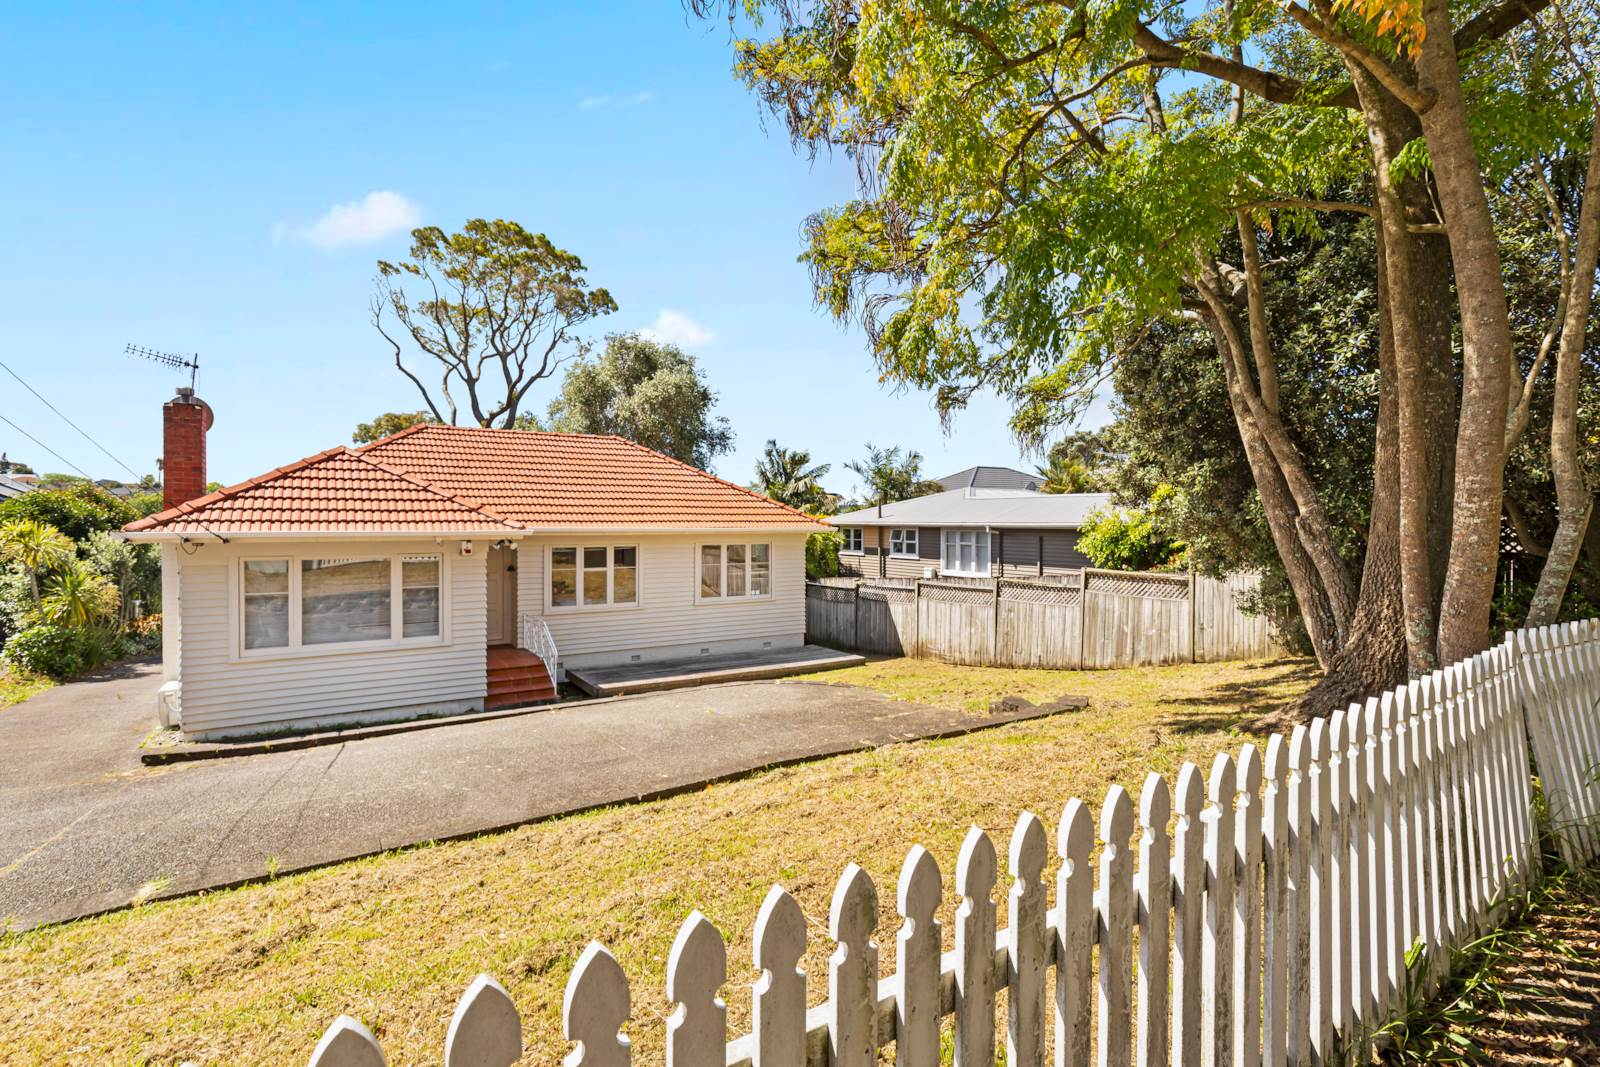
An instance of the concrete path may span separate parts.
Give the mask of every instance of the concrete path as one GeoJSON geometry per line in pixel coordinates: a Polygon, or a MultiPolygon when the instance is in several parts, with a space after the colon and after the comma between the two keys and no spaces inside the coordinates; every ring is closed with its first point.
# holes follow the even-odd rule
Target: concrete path
{"type": "Polygon", "coordinates": [[[150,767],[140,765],[135,747],[153,726],[158,669],[145,664],[106,678],[58,687],[0,713],[0,926],[26,927],[124,906],[139,896],[164,896],[289,871],[424,841],[467,835],[585,808],[657,795],[779,763],[1035,717],[1041,710],[1022,709],[986,716],[897,702],[869,690],[817,682],[751,682],[645,695],[519,717],[447,726],[302,750],[150,767]]]}

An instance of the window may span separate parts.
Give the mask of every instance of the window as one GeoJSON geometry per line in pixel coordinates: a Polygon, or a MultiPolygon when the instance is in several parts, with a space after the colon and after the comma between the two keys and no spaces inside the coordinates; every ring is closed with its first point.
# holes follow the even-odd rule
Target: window
{"type": "Polygon", "coordinates": [[[751,544],[704,545],[700,547],[699,564],[699,598],[703,600],[716,599],[742,599],[768,597],[772,591],[771,556],[769,543],[751,544]]]}
{"type": "Polygon", "coordinates": [[[863,552],[863,528],[846,528],[841,531],[843,535],[843,545],[841,551],[850,552],[863,552]]]}
{"type": "Polygon", "coordinates": [[[246,561],[244,565],[244,648],[249,649],[286,647],[289,642],[289,561],[285,559],[246,561]]]}
{"type": "Polygon", "coordinates": [[[440,557],[431,555],[410,555],[401,557],[402,575],[402,638],[435,637],[440,634],[440,557]]]}
{"type": "Polygon", "coordinates": [[[279,558],[241,560],[242,649],[244,653],[329,646],[435,641],[443,636],[443,560],[440,554],[408,554],[391,556],[279,558]]]}
{"type": "Polygon", "coordinates": [[[302,643],[307,645],[389,639],[391,635],[391,617],[390,560],[385,559],[306,559],[301,561],[301,613],[302,643]]]}
{"type": "Polygon", "coordinates": [[[890,555],[916,557],[918,554],[918,531],[915,527],[905,529],[890,529],[890,555]]]}
{"type": "Polygon", "coordinates": [[[940,569],[947,574],[986,576],[990,575],[990,534],[986,531],[964,530],[945,530],[943,536],[943,550],[940,569]]]}
{"type": "Polygon", "coordinates": [[[550,549],[549,586],[550,608],[598,607],[637,603],[638,595],[637,581],[638,573],[636,546],[600,546],[556,546],[550,549]]]}

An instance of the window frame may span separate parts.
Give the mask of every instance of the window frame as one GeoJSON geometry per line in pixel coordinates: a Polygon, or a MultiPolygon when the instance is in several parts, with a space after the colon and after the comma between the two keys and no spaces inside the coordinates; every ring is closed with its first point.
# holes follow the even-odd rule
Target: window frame
{"type": "Polygon", "coordinates": [[[987,578],[993,576],[993,540],[991,531],[971,528],[945,528],[942,532],[940,545],[939,572],[942,576],[987,578]],[[962,537],[972,537],[974,565],[976,565],[980,544],[983,549],[984,566],[980,569],[965,570],[959,567],[962,537]],[[951,540],[954,539],[956,568],[949,565],[951,540]]]}
{"type": "Polygon", "coordinates": [[[550,542],[545,544],[543,555],[543,605],[545,613],[558,615],[597,612],[638,610],[643,603],[642,574],[642,550],[637,542],[550,542]],[[576,594],[577,602],[570,605],[558,605],[554,603],[552,583],[554,551],[569,549],[575,550],[576,594]],[[606,601],[602,603],[585,603],[583,598],[584,572],[599,570],[584,565],[584,553],[591,549],[603,549],[606,553],[606,601]],[[633,550],[634,556],[633,568],[635,581],[633,602],[615,602],[616,550],[633,550]]]}
{"type": "Polygon", "coordinates": [[[863,554],[865,545],[864,528],[860,527],[841,527],[840,531],[844,538],[844,542],[840,550],[840,554],[863,554]],[[855,547],[851,547],[852,541],[855,543],[855,547]]]}
{"type": "Polygon", "coordinates": [[[695,604],[738,604],[772,600],[776,592],[776,555],[772,541],[720,541],[716,542],[698,542],[694,547],[694,569],[693,588],[695,604]],[[743,547],[745,551],[745,593],[737,596],[727,595],[728,573],[727,549],[731,546],[743,547]],[[718,548],[720,564],[720,595],[707,596],[702,591],[704,552],[708,548],[718,548]],[[765,593],[752,593],[755,562],[754,551],[758,547],[765,547],[767,557],[765,562],[768,588],[765,593]]]}
{"type": "Polygon", "coordinates": [[[889,532],[889,554],[891,558],[902,558],[919,559],[920,535],[918,526],[917,527],[891,528],[889,532]],[[900,543],[900,548],[895,548],[896,540],[900,543]]]}
{"type": "Polygon", "coordinates": [[[342,546],[329,544],[322,551],[242,552],[234,559],[231,571],[230,643],[234,661],[314,658],[449,645],[452,641],[450,621],[451,555],[441,546],[430,546],[420,551],[414,547],[403,550],[389,549],[342,551],[342,546]],[[305,644],[303,640],[303,597],[302,566],[305,561],[319,559],[387,560],[389,564],[390,636],[385,639],[305,644]],[[261,561],[286,561],[288,565],[288,640],[285,645],[245,648],[246,564],[261,561]],[[439,560],[439,630],[438,634],[404,638],[404,559],[419,556],[434,556],[439,560]]]}

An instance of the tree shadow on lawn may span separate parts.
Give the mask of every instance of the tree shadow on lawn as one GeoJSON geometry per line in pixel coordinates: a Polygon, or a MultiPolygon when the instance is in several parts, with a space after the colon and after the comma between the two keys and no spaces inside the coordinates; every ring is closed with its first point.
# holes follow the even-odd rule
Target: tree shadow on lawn
{"type": "Polygon", "coordinates": [[[1263,734],[1272,732],[1276,724],[1269,721],[1273,714],[1294,703],[1300,697],[1298,691],[1285,695],[1281,687],[1297,683],[1309,687],[1321,676],[1313,660],[1295,660],[1292,671],[1282,672],[1282,661],[1247,665],[1242,669],[1252,672],[1253,677],[1212,687],[1205,693],[1168,700],[1157,706],[1169,714],[1158,724],[1163,728],[1177,734],[1213,733],[1239,728],[1251,733],[1263,734]]]}

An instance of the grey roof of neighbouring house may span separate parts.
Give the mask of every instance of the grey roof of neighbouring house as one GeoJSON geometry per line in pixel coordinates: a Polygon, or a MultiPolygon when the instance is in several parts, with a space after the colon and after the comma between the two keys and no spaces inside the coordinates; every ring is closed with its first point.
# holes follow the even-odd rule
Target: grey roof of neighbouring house
{"type": "Polygon", "coordinates": [[[1040,476],[1006,467],[980,465],[934,480],[946,490],[965,489],[1008,489],[1037,491],[1043,487],[1040,476]]]}
{"type": "Polygon", "coordinates": [[[5,474],[0,474],[0,500],[4,500],[19,496],[36,488],[35,485],[17,480],[5,474]]]}
{"type": "Polygon", "coordinates": [[[1011,489],[957,489],[887,504],[880,509],[875,506],[830,517],[828,521],[837,526],[894,526],[1032,528],[1080,528],[1091,513],[1111,506],[1111,495],[1102,493],[1048,494],[1011,489]]]}

